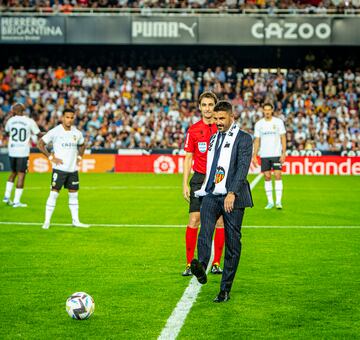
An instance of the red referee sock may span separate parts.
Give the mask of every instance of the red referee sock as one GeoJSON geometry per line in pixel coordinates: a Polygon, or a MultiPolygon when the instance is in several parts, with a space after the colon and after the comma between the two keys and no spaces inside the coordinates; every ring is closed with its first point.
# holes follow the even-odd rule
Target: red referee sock
{"type": "Polygon", "coordinates": [[[186,234],[186,252],[187,264],[190,264],[194,257],[194,254],[197,240],[198,228],[192,228],[188,226],[187,225],[186,234]]]}
{"type": "Polygon", "coordinates": [[[214,264],[215,263],[220,264],[222,253],[224,245],[225,237],[224,228],[216,228],[216,230],[214,240],[214,259],[212,264],[214,264]]]}

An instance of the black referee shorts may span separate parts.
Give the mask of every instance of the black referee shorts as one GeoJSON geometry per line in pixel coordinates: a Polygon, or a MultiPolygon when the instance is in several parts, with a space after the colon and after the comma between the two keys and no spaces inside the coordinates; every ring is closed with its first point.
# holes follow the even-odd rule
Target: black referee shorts
{"type": "Polygon", "coordinates": [[[282,166],[280,162],[280,157],[264,157],[266,158],[261,158],[261,170],[262,172],[266,171],[275,170],[282,170],[282,166]]]}
{"type": "Polygon", "coordinates": [[[51,184],[51,188],[53,189],[60,190],[64,185],[64,188],[72,190],[78,190],[79,188],[79,180],[78,171],[72,172],[66,172],[55,169],[54,168],[52,175],[51,184]]]}
{"type": "Polygon", "coordinates": [[[194,191],[200,190],[205,179],[205,174],[200,174],[202,173],[195,172],[192,177],[190,181],[190,198],[189,213],[194,212],[200,212],[201,200],[200,198],[195,197],[194,191]]]}
{"type": "Polygon", "coordinates": [[[9,156],[10,167],[11,167],[12,172],[26,172],[28,168],[28,157],[11,157],[9,156]]]}

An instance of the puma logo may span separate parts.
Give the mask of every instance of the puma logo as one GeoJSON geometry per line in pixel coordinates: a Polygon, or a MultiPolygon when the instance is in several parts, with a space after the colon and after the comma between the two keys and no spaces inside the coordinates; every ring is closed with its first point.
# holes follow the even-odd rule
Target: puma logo
{"type": "Polygon", "coordinates": [[[195,38],[195,35],[194,30],[197,25],[197,23],[196,22],[191,25],[191,27],[190,27],[185,24],[181,22],[179,24],[179,28],[185,30],[189,33],[192,38],[195,38]]]}
{"type": "Polygon", "coordinates": [[[196,38],[196,33],[195,29],[197,25],[197,22],[195,22],[190,26],[182,22],[174,21],[165,22],[167,21],[135,21],[135,19],[132,23],[132,37],[135,38],[181,38],[181,30],[188,32],[192,39],[196,38]]]}

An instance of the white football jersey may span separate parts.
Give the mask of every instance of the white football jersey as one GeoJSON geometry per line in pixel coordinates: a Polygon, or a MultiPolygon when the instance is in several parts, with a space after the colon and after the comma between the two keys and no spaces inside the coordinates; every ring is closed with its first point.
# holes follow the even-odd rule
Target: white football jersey
{"type": "Polygon", "coordinates": [[[15,157],[19,158],[24,157],[28,157],[30,152],[30,138],[32,134],[36,135],[40,133],[40,131],[37,125],[34,120],[26,116],[12,116],[7,122],[5,126],[5,130],[9,135],[8,151],[10,157],[15,157]]]}
{"type": "Polygon", "coordinates": [[[77,169],[76,163],[77,163],[78,150],[78,146],[84,144],[84,138],[81,132],[76,127],[72,126],[70,131],[65,130],[62,124],[61,124],[48,131],[42,138],[45,144],[52,143],[55,157],[62,160],[63,164],[56,165],[53,163],[53,168],[61,171],[70,172],[75,172],[77,169]]]}
{"type": "Polygon", "coordinates": [[[274,117],[269,121],[266,121],[265,118],[260,119],[255,125],[255,130],[254,134],[256,138],[260,138],[260,147],[259,154],[261,158],[272,157],[280,157],[282,152],[281,135],[287,134],[286,133],[284,122],[281,119],[274,117]]]}

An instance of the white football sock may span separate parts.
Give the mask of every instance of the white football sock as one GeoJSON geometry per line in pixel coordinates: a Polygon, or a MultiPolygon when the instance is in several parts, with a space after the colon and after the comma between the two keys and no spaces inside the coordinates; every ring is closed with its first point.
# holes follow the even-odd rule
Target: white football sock
{"type": "Polygon", "coordinates": [[[14,183],[12,182],[7,181],[6,183],[5,198],[10,198],[11,196],[11,194],[14,183]]]}
{"type": "Polygon", "coordinates": [[[20,203],[20,200],[23,192],[23,188],[16,188],[15,191],[14,200],[14,204],[20,203]]]}
{"type": "Polygon", "coordinates": [[[274,204],[272,190],[272,182],[271,180],[269,181],[265,181],[265,190],[268,202],[268,204],[274,204]]]}
{"type": "Polygon", "coordinates": [[[55,191],[51,191],[48,198],[46,203],[45,218],[45,223],[50,223],[51,218],[56,205],[56,201],[58,197],[59,193],[55,191]]]}
{"type": "Polygon", "coordinates": [[[283,185],[282,180],[275,180],[275,188],[276,200],[276,204],[281,204],[283,188],[283,185]]]}
{"type": "Polygon", "coordinates": [[[75,222],[79,222],[79,211],[78,196],[78,192],[69,192],[69,208],[71,212],[72,218],[72,220],[75,222]]]}

